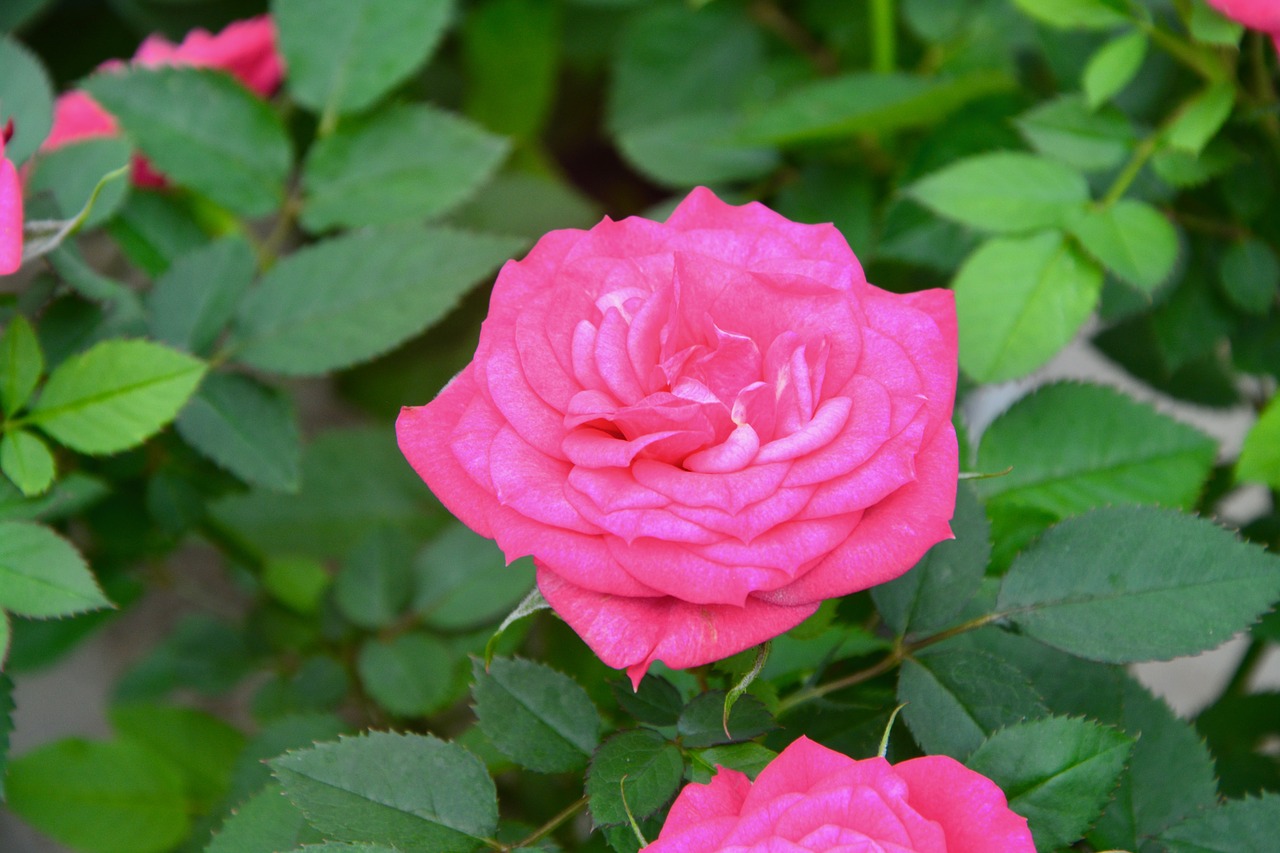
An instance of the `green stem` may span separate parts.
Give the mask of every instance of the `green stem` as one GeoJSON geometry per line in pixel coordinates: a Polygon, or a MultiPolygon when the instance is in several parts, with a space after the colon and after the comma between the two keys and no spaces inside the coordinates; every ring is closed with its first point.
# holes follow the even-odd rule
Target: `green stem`
{"type": "Polygon", "coordinates": [[[1130,160],[1112,184],[1099,204],[1103,209],[1108,208],[1121,198],[1155,152],[1160,134],[1156,133],[1143,140],[1135,150],[1130,160]]]}
{"type": "Polygon", "coordinates": [[[872,37],[872,67],[875,72],[881,74],[890,74],[896,69],[896,41],[894,0],[870,0],[870,26],[872,37]]]}
{"type": "Polygon", "coordinates": [[[1154,22],[1138,20],[1137,24],[1157,46],[1210,82],[1218,82],[1226,79],[1229,72],[1219,59],[1216,54],[1188,43],[1154,22]]]}
{"type": "Polygon", "coordinates": [[[515,844],[501,846],[495,849],[506,851],[530,847],[548,835],[572,817],[588,803],[588,797],[584,796],[567,807],[529,835],[515,844]]]}

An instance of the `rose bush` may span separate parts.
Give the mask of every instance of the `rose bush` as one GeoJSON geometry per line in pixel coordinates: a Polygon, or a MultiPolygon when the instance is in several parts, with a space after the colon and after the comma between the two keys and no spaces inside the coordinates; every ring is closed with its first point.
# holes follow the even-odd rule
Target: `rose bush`
{"type": "Polygon", "coordinates": [[[957,336],[952,293],[936,290],[897,296],[868,284],[856,257],[834,226],[794,224],[757,203],[735,207],[698,188],[662,223],[636,218],[547,234],[522,261],[508,262],[497,279],[474,360],[428,406],[404,408],[396,426],[402,452],[446,506],[476,531],[496,539],[509,559],[533,554],[543,596],[608,665],[627,669],[636,683],[655,659],[678,669],[717,660],[780,634],[812,614],[823,600],[868,588],[903,574],[932,544],[949,537],[957,479],[957,442],[951,419],[956,377],[957,336]]]}
{"type": "Polygon", "coordinates": [[[1274,0],[1208,0],[1209,4],[1225,15],[1248,27],[1271,35],[1276,42],[1277,50],[1280,51],[1280,4],[1274,0]]]}
{"type": "MultiPolygon", "coordinates": [[[[278,88],[283,77],[283,67],[276,43],[275,26],[269,15],[230,23],[216,35],[202,29],[191,30],[181,43],[175,44],[154,33],[140,44],[131,62],[140,66],[185,65],[222,69],[230,73],[256,94],[266,97],[278,88]]],[[[120,130],[117,120],[85,91],[73,90],[59,96],[54,106],[53,126],[40,149],[46,152],[83,139],[117,136],[120,130]]],[[[134,163],[133,178],[136,183],[146,186],[163,186],[166,181],[139,156],[134,163]]],[[[114,61],[104,64],[103,68],[118,67],[124,63],[114,61]]]]}
{"type": "Polygon", "coordinates": [[[779,754],[752,783],[742,772],[721,768],[707,785],[691,783],[680,792],[656,841],[644,849],[652,853],[702,853],[706,851],[847,851],[880,850],[890,853],[1028,853],[1036,850],[1026,820],[1009,809],[1004,793],[992,781],[946,756],[926,756],[891,765],[883,758],[855,760],[801,737],[779,754]]]}
{"type": "Polygon", "coordinates": [[[0,132],[0,275],[12,273],[17,270],[21,263],[23,243],[23,204],[21,184],[14,164],[5,156],[6,132],[0,132]]]}

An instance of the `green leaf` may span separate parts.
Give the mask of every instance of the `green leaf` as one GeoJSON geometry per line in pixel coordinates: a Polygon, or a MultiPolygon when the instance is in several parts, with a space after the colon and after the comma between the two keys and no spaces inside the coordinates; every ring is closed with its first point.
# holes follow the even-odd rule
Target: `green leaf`
{"type": "Polygon", "coordinates": [[[12,520],[39,521],[49,522],[64,519],[86,509],[105,497],[109,490],[102,480],[74,471],[56,482],[46,494],[36,499],[25,498],[10,482],[0,478],[0,521],[12,520]]]}
{"type": "Polygon", "coordinates": [[[291,398],[286,394],[244,375],[214,372],[207,376],[196,394],[178,416],[175,427],[184,440],[204,455],[249,484],[286,492],[295,492],[299,488],[301,451],[299,429],[291,398]]]}
{"type": "Polygon", "coordinates": [[[347,841],[375,840],[404,849],[428,849],[442,853],[470,853],[496,830],[498,814],[494,784],[481,762],[462,747],[428,736],[376,732],[288,754],[269,762],[288,795],[315,827],[332,839],[347,841]]]}
{"type": "Polygon", "coordinates": [[[620,707],[639,722],[660,726],[675,726],[685,703],[678,689],[666,679],[649,672],[643,678],[638,688],[634,690],[629,682],[612,682],[611,687],[620,707]]]}
{"type": "Polygon", "coordinates": [[[181,778],[172,766],[143,745],[129,741],[101,743],[75,739],[65,739],[43,746],[16,759],[10,763],[7,789],[8,807],[25,821],[56,840],[87,853],[165,853],[185,837],[189,825],[181,778]]]}
{"type": "Polygon", "coordinates": [[[960,332],[960,364],[966,374],[981,382],[996,382],[1023,376],[1046,363],[1073,338],[1096,306],[1103,282],[1103,272],[1055,231],[1024,237],[999,238],[987,241],[966,259],[953,281],[960,332]]]}
{"type": "Polygon", "coordinates": [[[45,369],[45,359],[38,339],[30,322],[22,314],[14,314],[0,340],[0,407],[11,417],[24,407],[29,399],[45,369]]]}
{"type": "Polygon", "coordinates": [[[415,473],[404,462],[390,430],[333,430],[322,433],[303,451],[301,491],[291,496],[263,488],[217,501],[210,506],[214,518],[242,544],[260,553],[290,553],[325,558],[342,558],[374,528],[389,525],[423,538],[439,526],[443,513],[415,473]]]}
{"type": "Polygon", "coordinates": [[[160,700],[176,689],[189,688],[205,695],[225,693],[257,667],[251,655],[244,634],[228,625],[205,615],[191,615],[183,618],[168,636],[128,669],[115,685],[114,700],[121,702],[160,700]]]}
{"type": "Polygon", "coordinates": [[[508,142],[453,114],[422,104],[392,106],[364,119],[346,124],[337,132],[318,141],[309,153],[301,181],[305,194],[302,223],[315,233],[339,226],[351,227],[426,220],[442,215],[465,201],[491,176],[508,151],[508,142]]]}
{"type": "Polygon", "coordinates": [[[1236,307],[1250,314],[1265,315],[1275,303],[1280,289],[1280,262],[1273,251],[1263,242],[1250,238],[1231,245],[1223,256],[1219,269],[1219,276],[1226,295],[1236,307]]]}
{"type": "Polygon", "coordinates": [[[238,760],[233,776],[232,789],[226,801],[233,803],[242,802],[258,792],[276,786],[267,760],[281,755],[287,751],[309,749],[317,743],[335,740],[350,728],[348,724],[331,714],[311,713],[290,715],[266,723],[258,733],[250,739],[238,760]]]}
{"type": "Polygon", "coordinates": [[[585,786],[591,814],[596,827],[629,823],[628,813],[637,819],[651,815],[668,803],[674,795],[682,780],[683,762],[679,748],[658,733],[648,729],[637,729],[617,733],[604,742],[593,755],[585,786]]]}
{"type": "Polygon", "coordinates": [[[535,581],[531,559],[521,559],[507,566],[501,552],[493,542],[474,533],[461,524],[452,523],[418,555],[414,563],[417,587],[412,606],[428,625],[444,630],[459,630],[491,623],[507,613],[524,597],[535,581]]]}
{"type": "Polygon", "coordinates": [[[1170,853],[1267,853],[1274,848],[1276,827],[1280,824],[1280,794],[1268,792],[1257,798],[1229,801],[1168,830],[1158,838],[1170,853]]]}
{"type": "Polygon", "coordinates": [[[221,205],[248,216],[264,216],[281,205],[292,156],[290,141],[280,119],[273,110],[226,73],[203,69],[170,66],[149,68],[135,67],[98,73],[84,82],[85,89],[120,121],[126,132],[160,171],[175,182],[195,189],[221,205]]]}
{"type": "Polygon", "coordinates": [[[408,606],[413,592],[413,575],[411,570],[414,546],[413,540],[393,527],[371,530],[356,546],[344,562],[334,582],[334,602],[343,615],[353,623],[373,631],[391,625],[408,606]]]}
{"type": "Polygon", "coordinates": [[[1011,665],[991,655],[973,651],[956,650],[924,655],[903,662],[899,678],[897,700],[905,705],[902,714],[917,742],[927,754],[944,754],[962,761],[998,729],[1047,715],[1047,711],[1029,681],[1011,665]]]}
{"type": "Polygon", "coordinates": [[[1082,74],[1082,85],[1089,108],[1096,109],[1112,98],[1129,84],[1135,77],[1145,58],[1149,41],[1143,31],[1136,29],[1105,44],[1092,55],[1082,74]]]}
{"type": "Polygon", "coordinates": [[[956,616],[977,591],[991,557],[990,526],[972,483],[961,483],[957,491],[955,515],[950,525],[957,538],[934,545],[914,568],[901,577],[873,588],[871,594],[885,623],[900,637],[910,631],[917,633],[943,627],[956,616]]]}
{"type": "Polygon", "coordinates": [[[521,766],[544,773],[570,772],[583,769],[599,743],[602,724],[598,711],[584,690],[571,678],[540,663],[519,659],[494,658],[486,671],[483,661],[472,659],[474,709],[482,730],[499,750],[521,766]]]}
{"type": "Polygon", "coordinates": [[[1003,72],[981,70],[951,78],[930,78],[901,74],[877,74],[859,72],[810,83],[761,108],[744,125],[740,135],[745,141],[783,145],[842,138],[864,133],[889,133],[936,124],[971,101],[1013,89],[1013,81],[1003,72]]]}
{"type": "Polygon", "coordinates": [[[545,122],[554,98],[560,35],[560,14],[558,5],[540,0],[489,0],[470,9],[461,32],[466,88],[465,111],[473,119],[493,131],[523,138],[533,136],[545,122]]]}
{"type": "Polygon", "coordinates": [[[298,613],[313,614],[318,610],[322,598],[331,581],[328,571],[319,561],[305,556],[283,556],[269,558],[263,567],[262,582],[264,589],[276,600],[298,613]]]}
{"type": "Polygon", "coordinates": [[[286,798],[282,786],[271,784],[237,807],[222,825],[206,848],[204,853],[276,853],[304,843],[322,841],[322,836],[310,827],[301,811],[286,798]]]}
{"type": "Polygon", "coordinates": [[[46,492],[54,481],[56,470],[55,460],[45,443],[35,434],[21,430],[12,430],[4,433],[0,441],[0,467],[8,478],[28,497],[38,496],[46,492]]]}
{"type": "Polygon", "coordinates": [[[1202,0],[1192,0],[1190,18],[1188,24],[1189,31],[1197,42],[1232,47],[1238,45],[1244,30],[1243,24],[1228,18],[1202,0]]]}
{"type": "Polygon", "coordinates": [[[684,746],[690,748],[704,747],[739,741],[750,740],[777,727],[774,719],[762,702],[754,695],[744,694],[733,704],[728,720],[727,733],[723,714],[726,696],[724,691],[714,690],[701,693],[686,705],[680,716],[677,728],[684,746]]]}
{"type": "MultiPolygon", "coordinates": [[[[28,180],[27,193],[32,197],[40,193],[50,194],[60,215],[67,219],[74,218],[88,203],[104,176],[129,165],[133,149],[127,141],[119,138],[93,138],[75,142],[41,154],[28,180]]],[[[129,181],[121,179],[104,184],[79,230],[86,230],[96,227],[114,216],[126,199],[129,191],[129,181]]]]}
{"type": "Polygon", "coordinates": [[[54,95],[53,87],[48,75],[38,58],[31,51],[7,34],[0,37],[0,125],[6,124],[10,118],[14,120],[14,135],[5,145],[5,156],[16,164],[21,164],[34,153],[47,136],[52,126],[54,95]]]}
{"type": "Polygon", "coordinates": [[[1122,733],[1081,719],[1055,717],[1021,724],[1002,730],[987,740],[965,762],[969,768],[989,778],[1004,790],[1011,810],[1027,818],[1039,852],[1055,851],[1079,839],[1103,808],[1123,769],[1133,741],[1122,733]]]}
{"type": "Polygon", "coordinates": [[[163,274],[174,260],[209,242],[210,238],[198,222],[201,203],[198,197],[161,191],[151,191],[133,187],[123,207],[108,226],[111,235],[130,260],[153,277],[163,274]]]}
{"type": "Polygon", "coordinates": [[[0,803],[6,801],[5,779],[7,770],[10,741],[10,734],[13,730],[13,711],[15,706],[12,698],[13,682],[3,671],[9,637],[8,616],[0,610],[0,803]]]}
{"type": "Polygon", "coordinates": [[[771,147],[742,142],[735,138],[738,116],[731,112],[707,112],[673,117],[621,132],[617,140],[621,153],[635,168],[661,185],[676,188],[686,188],[701,184],[717,184],[760,177],[774,170],[779,162],[778,152],[771,147]]]}
{"type": "Polygon", "coordinates": [[[1186,507],[1193,506],[1214,462],[1217,443],[1203,433],[1107,387],[1062,382],[1044,386],[1017,402],[985,431],[978,449],[977,468],[986,471],[1014,469],[1004,476],[979,481],[976,486],[991,507],[1011,505],[1041,509],[1060,519],[1102,505],[1147,504],[1186,507]]]}
{"type": "Polygon", "coordinates": [[[0,803],[4,798],[3,786],[4,764],[7,754],[8,741],[7,736],[12,724],[9,717],[12,707],[5,707],[5,703],[9,702],[8,693],[10,686],[3,674],[7,661],[12,637],[12,631],[8,614],[0,609],[0,803]]]}
{"type": "Polygon", "coordinates": [[[1177,261],[1179,246],[1176,230],[1164,215],[1148,204],[1128,199],[1123,199],[1102,209],[1086,208],[1069,222],[1069,229],[1089,254],[1119,278],[1146,293],[1151,293],[1169,278],[1177,261]]]}
{"type": "Polygon", "coordinates": [[[127,704],[111,707],[109,717],[113,728],[125,739],[148,746],[168,761],[179,771],[187,797],[200,812],[212,809],[228,791],[233,767],[245,744],[245,738],[238,730],[219,719],[201,711],[179,707],[143,704],[127,704]]]}
{"type": "Polygon", "coordinates": [[[749,742],[712,747],[691,752],[690,780],[700,784],[707,784],[716,773],[718,768],[722,767],[742,772],[753,780],[777,756],[775,752],[757,743],[749,742]]]}
{"type": "Polygon", "coordinates": [[[17,615],[39,618],[60,617],[111,606],[81,556],[71,544],[48,528],[27,522],[0,521],[0,607],[17,615]]]}
{"type": "Polygon", "coordinates": [[[1137,133],[1126,115],[1113,107],[1090,109],[1080,95],[1064,95],[1039,105],[1018,117],[1016,124],[1021,133],[1038,152],[1086,172],[1105,171],[1121,164],[1134,147],[1137,133]]]}
{"type": "Polygon", "coordinates": [[[403,633],[387,642],[371,639],[361,647],[357,662],[357,669],[366,691],[379,705],[394,715],[402,717],[420,717],[442,710],[451,700],[457,659],[445,643],[432,635],[419,632],[403,633]]]}
{"type": "Polygon", "coordinates": [[[155,284],[148,298],[151,332],[157,340],[197,355],[208,355],[233,316],[239,302],[253,281],[256,265],[252,249],[241,238],[229,237],[194,249],[177,257],[155,284]]]}
{"type": "Polygon", "coordinates": [[[1249,625],[1280,596],[1280,569],[1277,558],[1208,521],[1166,510],[1132,507],[1099,509],[1058,524],[1016,559],[1003,580],[997,605],[1026,635],[1084,658],[1117,663],[1169,658],[1211,649],[1249,625]]]}
{"type": "Polygon", "coordinates": [[[982,230],[1009,233],[1023,233],[1064,225],[1089,199],[1088,185],[1080,173],[1065,164],[1028,153],[1003,151],[977,155],[959,161],[918,181],[907,189],[910,196],[942,216],[982,230]]]}
{"type": "Polygon", "coordinates": [[[343,114],[364,110],[420,68],[432,54],[451,16],[453,4],[450,0],[276,0],[271,4],[287,75],[288,87],[298,102],[320,113],[343,114]]]}
{"type": "Polygon", "coordinates": [[[1122,13],[1123,7],[1105,0],[1014,0],[1015,5],[1029,16],[1041,22],[1060,29],[1107,29],[1126,23],[1127,19],[1122,13]]]}
{"type": "Polygon", "coordinates": [[[140,340],[107,340],[85,352],[67,359],[53,371],[29,415],[29,421],[63,444],[85,454],[110,454],[138,445],[171,421],[200,383],[207,365],[198,359],[156,343],[140,340]]]}
{"type": "Polygon", "coordinates": [[[443,229],[413,228],[353,233],[294,252],[271,269],[241,305],[236,326],[235,355],[247,364],[266,370],[295,375],[314,375],[367,360],[392,348],[442,318],[479,279],[519,248],[520,240],[443,229]]]}
{"type": "Polygon", "coordinates": [[[1250,428],[1245,438],[1236,469],[1236,479],[1247,482],[1260,482],[1274,489],[1280,489],[1280,395],[1276,395],[1270,402],[1259,418],[1250,428]]]}
{"type": "Polygon", "coordinates": [[[1186,103],[1164,133],[1164,139],[1171,147],[1197,155],[1217,133],[1230,115],[1235,99],[1235,88],[1233,82],[1219,82],[1211,85],[1186,103]]]}
{"type": "Polygon", "coordinates": [[[289,674],[280,673],[260,687],[251,700],[251,712],[257,720],[270,720],[294,714],[331,710],[339,705],[347,696],[351,685],[345,667],[333,658],[323,655],[316,655],[307,659],[296,671],[289,674]]]}

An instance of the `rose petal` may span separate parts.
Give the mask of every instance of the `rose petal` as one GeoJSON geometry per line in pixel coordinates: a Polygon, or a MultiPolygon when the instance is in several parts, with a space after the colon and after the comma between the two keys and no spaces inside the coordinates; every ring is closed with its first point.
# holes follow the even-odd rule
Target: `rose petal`
{"type": "Polygon", "coordinates": [[[985,853],[996,850],[1012,853],[1032,853],[1035,847],[1026,819],[1009,810],[1004,792],[992,781],[946,756],[927,756],[905,761],[894,767],[895,772],[906,781],[910,789],[909,803],[923,817],[937,822],[942,828],[947,840],[947,853],[985,853]]]}

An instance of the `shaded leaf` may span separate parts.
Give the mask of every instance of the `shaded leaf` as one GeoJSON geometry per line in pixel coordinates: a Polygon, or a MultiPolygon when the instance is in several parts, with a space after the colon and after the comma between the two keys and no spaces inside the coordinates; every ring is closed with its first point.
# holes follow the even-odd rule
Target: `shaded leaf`
{"type": "Polygon", "coordinates": [[[536,662],[518,659],[494,658],[487,669],[479,659],[472,660],[473,688],[476,714],[482,729],[496,747],[519,765],[544,773],[567,772],[583,768],[599,743],[602,722],[598,712],[585,691],[572,678],[536,662]]]}
{"type": "Polygon", "coordinates": [[[156,282],[149,295],[150,328],[156,339],[197,355],[208,355],[234,314],[238,304],[252,282],[256,265],[252,249],[241,239],[229,237],[178,255],[156,282]]]}
{"type": "Polygon", "coordinates": [[[296,491],[300,483],[300,433],[291,398],[282,392],[247,376],[227,373],[214,373],[207,376],[198,391],[178,416],[175,426],[179,435],[193,447],[248,484],[281,491],[296,491]]]}

